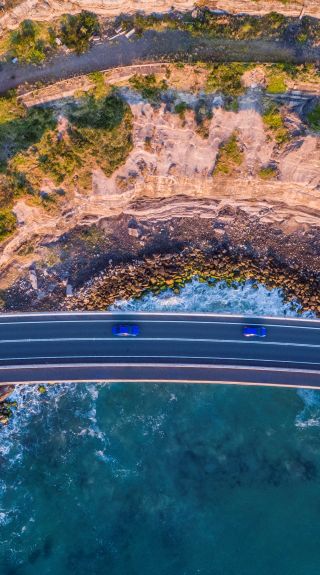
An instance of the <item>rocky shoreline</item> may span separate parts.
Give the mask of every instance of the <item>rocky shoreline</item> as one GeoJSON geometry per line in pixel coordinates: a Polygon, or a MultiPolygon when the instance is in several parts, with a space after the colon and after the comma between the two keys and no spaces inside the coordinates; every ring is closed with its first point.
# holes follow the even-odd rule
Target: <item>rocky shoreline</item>
{"type": "Polygon", "coordinates": [[[63,303],[62,310],[105,310],[117,300],[122,299],[140,298],[150,292],[156,295],[169,288],[177,295],[185,283],[196,277],[202,282],[206,282],[211,285],[220,280],[224,280],[229,284],[235,286],[240,283],[250,279],[254,284],[263,283],[268,289],[279,288],[283,290],[285,300],[299,302],[302,311],[311,311],[320,316],[320,278],[315,274],[310,274],[303,277],[299,272],[277,264],[269,257],[265,257],[256,261],[247,257],[232,255],[226,248],[219,251],[213,249],[204,251],[200,249],[187,247],[179,253],[156,254],[133,262],[115,265],[110,264],[107,268],[63,303]]]}
{"type": "Polygon", "coordinates": [[[9,396],[13,393],[14,389],[14,385],[5,385],[0,388],[0,425],[7,425],[12,414],[12,408],[16,406],[16,402],[8,401],[9,396]]]}

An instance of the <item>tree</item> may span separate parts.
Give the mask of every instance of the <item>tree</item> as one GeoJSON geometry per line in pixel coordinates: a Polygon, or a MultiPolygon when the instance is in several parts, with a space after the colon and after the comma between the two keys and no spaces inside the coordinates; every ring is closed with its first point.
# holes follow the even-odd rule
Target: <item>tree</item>
{"type": "Polygon", "coordinates": [[[88,11],[83,11],[79,14],[73,15],[66,15],[63,19],[61,25],[61,31],[60,36],[63,43],[68,47],[79,53],[85,52],[89,48],[91,37],[101,29],[96,15],[88,11]]]}

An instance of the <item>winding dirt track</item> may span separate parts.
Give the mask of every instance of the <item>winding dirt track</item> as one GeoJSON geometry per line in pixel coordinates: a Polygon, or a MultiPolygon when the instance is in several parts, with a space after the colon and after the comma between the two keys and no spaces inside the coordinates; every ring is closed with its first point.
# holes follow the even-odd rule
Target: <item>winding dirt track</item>
{"type": "Polygon", "coordinates": [[[306,49],[301,47],[284,45],[276,41],[240,41],[191,37],[187,32],[172,30],[163,32],[147,31],[142,37],[129,40],[123,37],[116,42],[105,41],[95,45],[87,52],[79,56],[72,53],[68,54],[60,54],[46,63],[42,66],[29,65],[21,66],[10,63],[3,63],[0,72],[0,94],[26,83],[33,84],[40,81],[45,83],[49,83],[94,71],[111,69],[115,67],[129,65],[142,61],[158,61],[162,59],[186,61],[253,61],[270,62],[285,61],[294,63],[315,62],[320,60],[320,47],[306,49]]]}

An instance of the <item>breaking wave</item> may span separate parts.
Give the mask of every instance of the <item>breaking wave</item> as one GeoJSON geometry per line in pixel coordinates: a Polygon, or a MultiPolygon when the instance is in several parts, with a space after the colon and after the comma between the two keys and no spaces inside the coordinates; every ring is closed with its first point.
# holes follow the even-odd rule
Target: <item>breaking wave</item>
{"type": "Polygon", "coordinates": [[[301,307],[297,301],[289,302],[284,301],[283,291],[279,288],[270,290],[260,284],[250,281],[240,284],[235,283],[230,286],[224,281],[219,281],[211,285],[194,279],[183,287],[179,294],[175,294],[172,289],[168,289],[158,295],[150,293],[139,299],[119,300],[112,305],[110,310],[137,311],[150,311],[211,312],[229,314],[234,314],[297,317],[295,316],[314,317],[311,312],[301,312],[301,307]]]}

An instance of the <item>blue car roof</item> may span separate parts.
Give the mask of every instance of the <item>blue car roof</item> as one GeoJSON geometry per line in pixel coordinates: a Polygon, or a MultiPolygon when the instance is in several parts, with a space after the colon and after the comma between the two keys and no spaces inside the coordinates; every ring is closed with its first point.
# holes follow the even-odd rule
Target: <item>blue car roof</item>
{"type": "Polygon", "coordinates": [[[137,325],[133,324],[117,324],[119,325],[114,325],[112,329],[118,333],[139,333],[139,328],[137,325]]]}
{"type": "Polygon", "coordinates": [[[264,326],[245,326],[242,330],[246,333],[251,333],[255,334],[262,333],[266,333],[266,327],[264,326]]]}

